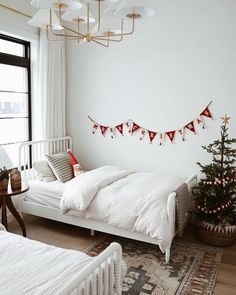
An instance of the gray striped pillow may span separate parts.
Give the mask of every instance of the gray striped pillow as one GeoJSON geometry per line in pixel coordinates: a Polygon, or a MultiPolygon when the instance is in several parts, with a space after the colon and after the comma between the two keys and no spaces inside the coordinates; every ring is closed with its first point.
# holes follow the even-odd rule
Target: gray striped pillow
{"type": "Polygon", "coordinates": [[[73,168],[71,164],[70,158],[67,153],[57,153],[59,154],[47,155],[45,156],[47,160],[48,164],[52,170],[58,180],[64,183],[72,179],[73,177],[73,168]]]}

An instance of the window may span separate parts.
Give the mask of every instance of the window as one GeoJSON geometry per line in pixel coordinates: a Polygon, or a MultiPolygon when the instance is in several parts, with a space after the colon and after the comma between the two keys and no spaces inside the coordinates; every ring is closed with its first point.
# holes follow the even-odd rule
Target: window
{"type": "Polygon", "coordinates": [[[31,106],[30,63],[30,43],[26,41],[0,34],[0,147],[5,150],[6,150],[15,167],[18,163],[18,148],[20,143],[31,140],[31,106]]]}

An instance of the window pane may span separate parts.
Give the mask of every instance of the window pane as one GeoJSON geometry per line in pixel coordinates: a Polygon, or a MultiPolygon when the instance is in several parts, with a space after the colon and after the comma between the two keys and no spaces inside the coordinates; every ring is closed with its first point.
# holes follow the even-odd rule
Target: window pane
{"type": "Polygon", "coordinates": [[[15,66],[0,64],[0,91],[11,91],[26,92],[28,91],[27,86],[27,69],[15,66]]]}
{"type": "Polygon", "coordinates": [[[9,41],[2,39],[0,39],[0,52],[9,54],[23,57],[25,56],[24,53],[24,45],[9,41]]]}
{"type": "Polygon", "coordinates": [[[24,119],[21,118],[17,119],[0,119],[0,127],[1,133],[0,140],[0,144],[11,143],[16,142],[27,141],[28,139],[28,119],[24,119]]]}
{"type": "Polygon", "coordinates": [[[13,117],[24,117],[28,116],[28,94],[15,93],[1,92],[0,90],[0,118],[13,117]]]}
{"type": "Polygon", "coordinates": [[[15,144],[11,145],[7,145],[0,147],[0,154],[1,156],[0,161],[1,167],[6,166],[8,169],[19,166],[18,165],[18,152],[20,144],[15,144]]]}

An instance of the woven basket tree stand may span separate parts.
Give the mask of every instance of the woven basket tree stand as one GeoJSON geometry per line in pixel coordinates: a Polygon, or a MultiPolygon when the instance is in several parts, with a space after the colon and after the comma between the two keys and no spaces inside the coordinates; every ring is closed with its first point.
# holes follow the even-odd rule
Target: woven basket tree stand
{"type": "Polygon", "coordinates": [[[235,242],[236,238],[236,227],[235,225],[231,226],[227,226],[223,227],[218,225],[211,224],[207,222],[203,221],[204,222],[199,222],[196,229],[196,237],[201,241],[208,244],[215,246],[227,246],[231,245],[235,242]]]}

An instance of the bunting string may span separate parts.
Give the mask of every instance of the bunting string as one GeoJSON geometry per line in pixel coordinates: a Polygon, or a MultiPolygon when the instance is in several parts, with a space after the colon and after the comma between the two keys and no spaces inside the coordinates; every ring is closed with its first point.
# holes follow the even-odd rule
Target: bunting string
{"type": "Polygon", "coordinates": [[[130,135],[139,134],[139,139],[142,140],[148,135],[149,142],[152,143],[157,140],[160,146],[167,139],[171,143],[173,143],[178,135],[182,141],[185,141],[186,130],[196,135],[196,126],[201,126],[205,130],[205,125],[204,118],[214,119],[210,110],[211,101],[204,109],[200,114],[191,121],[181,127],[171,131],[155,131],[147,129],[138,124],[131,119],[128,120],[118,125],[114,126],[105,126],[98,123],[89,116],[88,117],[92,124],[92,133],[95,134],[99,129],[104,138],[109,132],[112,139],[114,139],[116,134],[121,136],[125,136],[124,135],[126,129],[130,135]]]}

